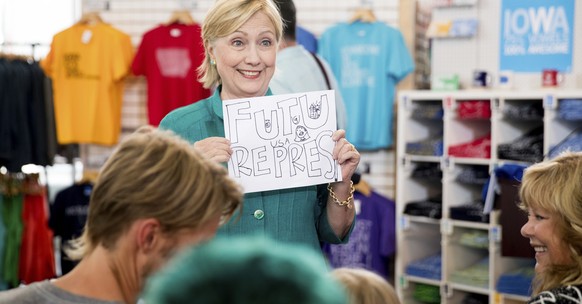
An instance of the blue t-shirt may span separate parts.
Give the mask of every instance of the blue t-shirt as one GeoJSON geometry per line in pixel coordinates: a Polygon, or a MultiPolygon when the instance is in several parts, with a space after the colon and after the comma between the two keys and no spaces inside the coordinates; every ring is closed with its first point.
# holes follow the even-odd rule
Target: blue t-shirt
{"type": "Polygon", "coordinates": [[[317,52],[317,43],[318,45],[317,39],[314,34],[313,34],[307,30],[300,26],[296,26],[296,41],[306,49],[310,52],[315,53],[317,52]]]}
{"type": "Polygon", "coordinates": [[[354,201],[360,206],[356,206],[358,212],[356,216],[356,223],[349,240],[348,244],[324,244],[322,247],[324,253],[328,259],[330,264],[333,268],[344,267],[362,268],[370,270],[388,279],[389,257],[395,254],[396,250],[396,225],[395,202],[377,193],[372,191],[368,197],[358,192],[354,193],[354,201]]]}
{"type": "Polygon", "coordinates": [[[381,22],[366,23],[358,21],[353,23],[339,23],[326,30],[319,39],[318,50],[319,54],[328,61],[338,81],[341,92],[345,102],[346,110],[349,114],[346,138],[360,150],[372,150],[392,147],[393,141],[392,131],[393,115],[393,108],[396,84],[414,69],[414,64],[400,31],[381,22]]]}

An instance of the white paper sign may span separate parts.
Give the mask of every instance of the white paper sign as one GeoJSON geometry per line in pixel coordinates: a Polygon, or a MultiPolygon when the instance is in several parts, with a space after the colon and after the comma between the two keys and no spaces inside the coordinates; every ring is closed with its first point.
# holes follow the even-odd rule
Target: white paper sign
{"type": "Polygon", "coordinates": [[[332,155],[335,144],[330,137],[337,128],[335,100],[335,92],[330,90],[228,100],[223,101],[223,110],[225,137],[230,140],[233,153],[228,163],[229,175],[235,179],[243,186],[246,193],[320,184],[341,180],[341,169],[332,155]]]}

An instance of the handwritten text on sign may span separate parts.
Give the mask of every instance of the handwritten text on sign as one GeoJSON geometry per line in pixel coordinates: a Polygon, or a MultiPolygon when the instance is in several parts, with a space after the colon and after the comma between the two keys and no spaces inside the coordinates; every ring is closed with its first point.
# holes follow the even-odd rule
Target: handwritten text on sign
{"type": "Polygon", "coordinates": [[[233,153],[228,163],[229,174],[243,186],[246,193],[320,184],[342,179],[340,168],[334,160],[332,154],[335,143],[331,139],[332,133],[337,129],[335,99],[334,91],[317,91],[310,92],[230,100],[223,101],[223,105],[225,136],[230,140],[233,153]]]}

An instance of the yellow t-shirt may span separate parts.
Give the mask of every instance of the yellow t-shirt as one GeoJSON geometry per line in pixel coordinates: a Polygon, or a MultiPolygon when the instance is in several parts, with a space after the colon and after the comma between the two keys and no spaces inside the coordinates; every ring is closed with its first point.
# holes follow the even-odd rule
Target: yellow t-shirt
{"type": "Polygon", "coordinates": [[[45,72],[53,81],[53,86],[55,117],[57,129],[57,139],[60,144],[79,143],[91,143],[105,145],[113,145],[117,144],[121,130],[121,113],[123,90],[123,79],[129,72],[134,53],[133,47],[129,36],[105,23],[100,23],[92,25],[77,24],[55,35],[52,41],[50,53],[41,62],[41,66],[45,72]]]}

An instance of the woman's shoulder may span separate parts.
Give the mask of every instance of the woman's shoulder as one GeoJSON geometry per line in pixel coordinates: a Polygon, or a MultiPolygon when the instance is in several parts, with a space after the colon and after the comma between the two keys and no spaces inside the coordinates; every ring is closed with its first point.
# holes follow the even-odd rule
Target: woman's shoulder
{"type": "Polygon", "coordinates": [[[160,123],[160,127],[166,129],[172,129],[176,128],[179,124],[183,123],[196,121],[202,118],[206,117],[210,114],[211,108],[208,99],[204,99],[199,101],[173,110],[164,117],[160,123]]]}
{"type": "Polygon", "coordinates": [[[541,292],[538,295],[531,299],[528,303],[582,303],[582,285],[568,285],[541,292]]]}

